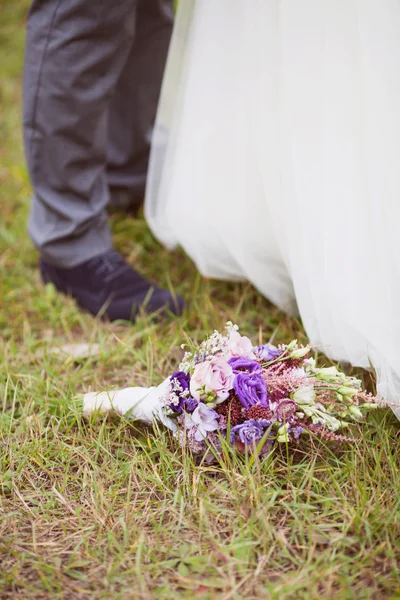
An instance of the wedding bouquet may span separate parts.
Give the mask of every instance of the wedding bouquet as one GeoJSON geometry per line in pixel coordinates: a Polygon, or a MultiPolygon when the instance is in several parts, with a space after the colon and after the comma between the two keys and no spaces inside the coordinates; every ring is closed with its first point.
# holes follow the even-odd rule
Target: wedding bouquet
{"type": "Polygon", "coordinates": [[[286,345],[275,346],[271,344],[254,346],[248,338],[240,335],[237,326],[228,321],[224,333],[215,332],[192,352],[186,352],[178,370],[155,388],[132,388],[111,392],[85,394],[83,405],[84,415],[100,409],[103,413],[112,410],[149,424],[157,420],[173,431],[181,446],[198,455],[206,454],[211,448],[217,453],[221,451],[224,441],[240,451],[266,453],[275,444],[296,444],[300,438],[309,435],[342,442],[355,440],[347,430],[354,424],[363,420],[368,409],[377,408],[377,399],[363,389],[360,381],[341,372],[335,366],[319,368],[311,355],[311,348],[300,346],[295,340],[286,345]]]}
{"type": "Polygon", "coordinates": [[[377,406],[374,396],[363,391],[359,380],[345,375],[334,367],[318,368],[314,358],[310,357],[311,348],[299,346],[296,340],[286,345],[275,346],[271,344],[253,346],[249,338],[239,335],[237,326],[229,322],[223,335],[216,331],[194,352],[187,352],[178,370],[170,376],[168,388],[162,399],[165,415],[177,424],[176,436],[180,444],[196,454],[204,454],[210,446],[219,451],[223,439],[239,450],[266,452],[274,444],[297,442],[301,436],[308,434],[336,441],[350,441],[353,439],[342,433],[353,423],[363,420],[366,411],[377,406]]]}

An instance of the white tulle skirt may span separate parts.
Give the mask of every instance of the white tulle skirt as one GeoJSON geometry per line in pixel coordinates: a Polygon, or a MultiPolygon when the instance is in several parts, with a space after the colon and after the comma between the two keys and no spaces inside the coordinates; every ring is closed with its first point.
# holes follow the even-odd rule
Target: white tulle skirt
{"type": "Polygon", "coordinates": [[[217,278],[249,280],[270,300],[288,312],[299,311],[311,342],[324,346],[329,357],[376,370],[381,394],[391,403],[400,404],[400,0],[181,0],[155,129],[145,213],[155,234],[167,247],[182,246],[204,275],[217,278]]]}

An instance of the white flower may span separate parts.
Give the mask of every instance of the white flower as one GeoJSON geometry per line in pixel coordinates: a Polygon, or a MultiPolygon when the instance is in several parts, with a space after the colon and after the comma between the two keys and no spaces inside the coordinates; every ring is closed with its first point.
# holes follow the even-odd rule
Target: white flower
{"type": "Polygon", "coordinates": [[[306,365],[308,371],[314,371],[316,367],[316,362],[314,357],[310,357],[310,358],[305,359],[303,364],[306,365]]]}
{"type": "Polygon", "coordinates": [[[194,366],[194,357],[192,353],[190,352],[185,352],[184,356],[179,366],[179,370],[182,371],[189,373],[193,368],[194,366]]]}
{"type": "Polygon", "coordinates": [[[318,379],[329,382],[333,382],[337,380],[343,380],[345,377],[343,373],[339,372],[335,366],[330,366],[332,367],[328,367],[316,369],[315,374],[318,379]]]}
{"type": "Polygon", "coordinates": [[[343,426],[343,423],[337,419],[333,416],[326,413],[321,412],[323,411],[318,411],[318,413],[313,416],[313,421],[318,422],[324,425],[331,431],[335,432],[343,426]]]}
{"type": "Polygon", "coordinates": [[[229,336],[232,331],[238,331],[239,329],[238,325],[234,324],[230,321],[229,320],[226,324],[226,325],[225,329],[228,335],[229,336]]]}
{"type": "Polygon", "coordinates": [[[316,396],[313,384],[312,385],[304,386],[299,388],[293,395],[293,399],[297,404],[301,406],[305,405],[314,404],[316,396]]]}
{"type": "Polygon", "coordinates": [[[307,355],[310,352],[310,348],[308,347],[304,347],[293,350],[290,354],[290,358],[294,359],[298,359],[302,358],[307,355]]]}
{"type": "Polygon", "coordinates": [[[191,414],[185,413],[185,426],[189,429],[195,427],[196,431],[194,437],[197,441],[201,441],[207,437],[207,432],[215,431],[218,427],[217,417],[217,413],[213,410],[209,408],[203,403],[200,402],[196,409],[191,414]]]}
{"type": "Polygon", "coordinates": [[[308,376],[304,368],[302,367],[300,368],[294,369],[290,372],[290,376],[297,379],[303,379],[308,376]]]}

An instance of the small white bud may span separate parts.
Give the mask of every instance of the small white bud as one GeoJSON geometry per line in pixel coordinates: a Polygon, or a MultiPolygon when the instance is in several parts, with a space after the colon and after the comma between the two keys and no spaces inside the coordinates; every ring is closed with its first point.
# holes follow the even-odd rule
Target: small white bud
{"type": "Polygon", "coordinates": [[[276,438],[278,443],[288,443],[289,441],[288,431],[289,429],[289,424],[284,424],[278,429],[277,434],[277,438],[276,438]]]}
{"type": "Polygon", "coordinates": [[[348,396],[352,397],[354,395],[359,393],[359,391],[358,389],[345,386],[342,386],[338,388],[337,392],[343,396],[348,396]]]}
{"type": "Polygon", "coordinates": [[[297,345],[297,339],[296,339],[292,341],[286,346],[286,351],[290,351],[294,349],[297,345]]]}
{"type": "Polygon", "coordinates": [[[314,388],[311,384],[307,386],[301,387],[293,394],[292,399],[299,405],[303,408],[303,405],[311,405],[315,403],[315,399],[316,397],[314,388]]]}
{"type": "Polygon", "coordinates": [[[363,415],[359,408],[356,406],[349,406],[349,412],[354,418],[358,419],[362,419],[363,417],[363,415]]]}
{"type": "Polygon", "coordinates": [[[307,355],[310,351],[310,348],[308,347],[302,347],[304,348],[299,348],[290,353],[290,358],[294,359],[298,359],[302,358],[307,355]]]}

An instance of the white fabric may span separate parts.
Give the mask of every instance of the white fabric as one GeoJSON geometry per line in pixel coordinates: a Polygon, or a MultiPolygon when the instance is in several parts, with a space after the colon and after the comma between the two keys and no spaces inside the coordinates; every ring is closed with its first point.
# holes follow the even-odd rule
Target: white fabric
{"type": "Polygon", "coordinates": [[[155,132],[146,202],[146,216],[154,233],[168,248],[181,244],[204,275],[222,279],[248,279],[268,298],[287,312],[295,312],[297,306],[312,344],[322,344],[330,357],[367,368],[372,364],[377,372],[380,392],[390,403],[400,404],[400,257],[398,237],[400,217],[400,0],[182,0],[170,53],[155,132]]]}
{"type": "Polygon", "coordinates": [[[86,393],[83,398],[83,416],[89,416],[92,412],[97,412],[105,413],[109,411],[128,416],[134,420],[138,420],[147,424],[152,424],[154,420],[160,420],[168,429],[176,430],[176,424],[164,414],[162,398],[169,388],[169,379],[165,379],[158,387],[145,388],[139,387],[132,387],[120,390],[99,393],[95,392],[86,393]]]}

